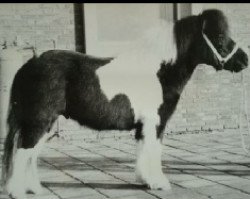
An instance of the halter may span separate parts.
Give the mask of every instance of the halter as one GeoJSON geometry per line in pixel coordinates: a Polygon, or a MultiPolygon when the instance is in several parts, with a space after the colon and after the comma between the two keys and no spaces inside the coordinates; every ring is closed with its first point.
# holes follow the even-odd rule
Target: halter
{"type": "Polygon", "coordinates": [[[202,35],[207,44],[215,55],[216,55],[217,59],[218,59],[222,66],[224,66],[224,65],[236,52],[239,48],[239,47],[236,43],[233,49],[230,54],[229,54],[225,57],[224,58],[219,54],[217,50],[212,43],[205,34],[205,33],[202,32],[202,35]]]}

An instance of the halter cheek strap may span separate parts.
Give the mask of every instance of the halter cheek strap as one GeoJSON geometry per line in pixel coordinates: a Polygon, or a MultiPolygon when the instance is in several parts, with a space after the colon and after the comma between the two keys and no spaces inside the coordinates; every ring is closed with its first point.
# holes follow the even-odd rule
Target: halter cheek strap
{"type": "Polygon", "coordinates": [[[239,47],[236,43],[232,51],[227,56],[223,58],[218,52],[217,50],[212,43],[204,33],[202,31],[202,35],[207,44],[215,55],[216,55],[217,58],[221,64],[225,64],[236,52],[239,48],[239,47]]]}

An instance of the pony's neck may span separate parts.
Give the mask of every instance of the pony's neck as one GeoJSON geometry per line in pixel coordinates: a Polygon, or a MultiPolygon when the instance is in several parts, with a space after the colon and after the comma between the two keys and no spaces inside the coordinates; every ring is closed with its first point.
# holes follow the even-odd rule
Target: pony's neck
{"type": "Polygon", "coordinates": [[[177,105],[180,98],[180,96],[185,86],[192,75],[195,68],[195,65],[188,65],[184,64],[189,62],[183,62],[169,63],[163,62],[157,74],[158,77],[162,87],[163,97],[163,102],[159,108],[160,124],[157,129],[157,137],[162,139],[163,133],[162,133],[164,130],[167,122],[171,117],[175,110],[177,105]]]}
{"type": "Polygon", "coordinates": [[[163,62],[160,69],[157,74],[159,79],[161,83],[164,94],[167,93],[176,95],[180,95],[188,81],[191,77],[197,65],[186,62],[182,61],[184,62],[169,63],[163,62]]]}

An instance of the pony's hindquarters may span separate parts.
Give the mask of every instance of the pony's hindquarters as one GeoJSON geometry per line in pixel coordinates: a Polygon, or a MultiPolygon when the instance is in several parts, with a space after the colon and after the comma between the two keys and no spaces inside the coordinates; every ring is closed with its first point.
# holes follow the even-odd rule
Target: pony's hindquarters
{"type": "Polygon", "coordinates": [[[37,157],[43,145],[47,138],[52,125],[64,108],[65,104],[64,92],[65,90],[63,78],[58,78],[59,73],[56,68],[53,68],[53,74],[48,66],[44,65],[35,58],[33,58],[20,69],[16,75],[12,86],[8,122],[9,131],[5,143],[3,161],[3,169],[2,173],[5,187],[8,193],[13,197],[19,199],[24,199],[27,190],[38,194],[41,190],[41,186],[38,178],[37,169],[37,157]],[[43,70],[47,70],[46,74],[42,74],[43,70]],[[44,67],[42,71],[40,67],[44,67]]]}

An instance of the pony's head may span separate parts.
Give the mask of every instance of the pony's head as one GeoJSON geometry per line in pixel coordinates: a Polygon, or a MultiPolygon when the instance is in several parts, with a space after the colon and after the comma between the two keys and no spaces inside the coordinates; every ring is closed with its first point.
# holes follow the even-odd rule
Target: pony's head
{"type": "Polygon", "coordinates": [[[228,23],[226,18],[221,11],[215,10],[208,10],[203,12],[201,16],[202,30],[203,45],[204,45],[208,48],[207,53],[207,57],[216,70],[220,70],[223,69],[228,70],[232,72],[236,72],[240,71],[248,66],[248,57],[246,53],[240,48],[238,46],[230,37],[229,32],[229,28],[228,23]]]}
{"type": "Polygon", "coordinates": [[[224,69],[233,72],[238,72],[247,67],[248,65],[248,57],[247,53],[242,50],[230,36],[229,26],[227,19],[221,11],[212,9],[214,10],[205,10],[201,15],[188,17],[185,19],[181,20],[176,24],[175,31],[177,36],[176,38],[178,53],[179,57],[183,57],[188,58],[184,60],[186,60],[194,65],[203,64],[212,65],[216,70],[220,70],[224,69]],[[181,35],[178,38],[178,34],[181,35]]]}

